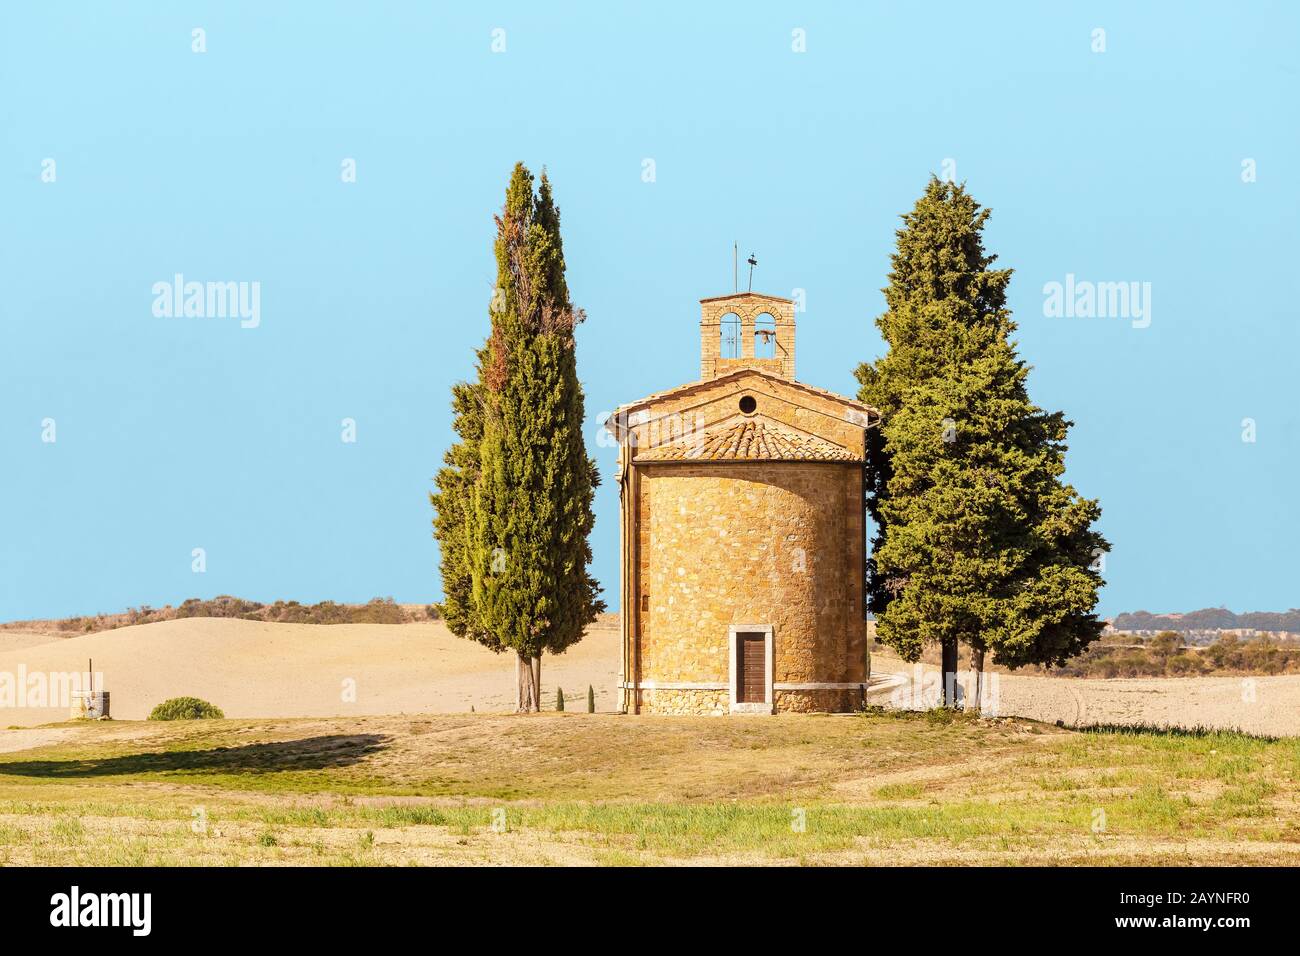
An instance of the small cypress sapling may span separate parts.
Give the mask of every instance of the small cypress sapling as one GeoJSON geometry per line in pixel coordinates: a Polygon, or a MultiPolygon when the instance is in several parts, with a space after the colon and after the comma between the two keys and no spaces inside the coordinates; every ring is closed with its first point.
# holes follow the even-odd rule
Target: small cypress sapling
{"type": "Polygon", "coordinates": [[[562,688],[557,688],[557,699],[556,710],[562,713],[565,709],[565,702],[562,688]]]}
{"type": "Polygon", "coordinates": [[[593,687],[589,684],[587,695],[587,713],[595,713],[595,696],[593,687]]]}

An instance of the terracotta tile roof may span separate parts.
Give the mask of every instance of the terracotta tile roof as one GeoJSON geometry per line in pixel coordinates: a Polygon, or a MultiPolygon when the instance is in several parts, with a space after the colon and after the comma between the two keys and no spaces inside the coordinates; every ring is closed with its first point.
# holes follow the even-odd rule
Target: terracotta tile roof
{"type": "Polygon", "coordinates": [[[710,429],[674,440],[636,455],[634,462],[755,460],[844,461],[861,461],[862,455],[818,437],[795,431],[763,418],[748,418],[740,421],[732,420],[710,429]]]}

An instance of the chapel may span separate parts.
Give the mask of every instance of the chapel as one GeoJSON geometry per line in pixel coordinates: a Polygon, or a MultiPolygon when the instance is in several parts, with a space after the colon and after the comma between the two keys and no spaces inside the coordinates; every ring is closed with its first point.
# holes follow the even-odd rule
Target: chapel
{"type": "Polygon", "coordinates": [[[700,300],[700,379],[620,406],[604,425],[617,438],[621,512],[622,703],[628,713],[709,714],[852,711],[863,706],[870,671],[865,603],[867,536],[864,471],[868,430],[879,425],[879,412],[859,402],[795,379],[795,301],[751,291],[700,300]]]}

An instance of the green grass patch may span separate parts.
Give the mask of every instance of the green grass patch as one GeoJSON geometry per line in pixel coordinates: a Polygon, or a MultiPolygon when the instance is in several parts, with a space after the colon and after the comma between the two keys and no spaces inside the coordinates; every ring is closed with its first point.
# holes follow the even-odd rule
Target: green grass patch
{"type": "Polygon", "coordinates": [[[883,800],[895,800],[914,799],[920,797],[925,791],[924,785],[919,783],[897,783],[881,786],[874,791],[874,796],[883,800]]]}
{"type": "Polygon", "coordinates": [[[1300,742],[1221,732],[1095,727],[1080,733],[1022,721],[868,712],[857,717],[781,718],[770,721],[614,718],[580,714],[535,717],[353,718],[324,721],[222,720],[88,728],[70,741],[0,758],[0,862],[78,865],[97,860],[133,865],[280,863],[347,865],[412,862],[787,862],[932,862],[940,860],[1042,862],[1063,847],[1084,855],[1124,844],[1124,861],[1168,860],[1189,840],[1235,853],[1266,840],[1279,861],[1300,862],[1300,828],[1289,822],[1300,764],[1300,742]]]}

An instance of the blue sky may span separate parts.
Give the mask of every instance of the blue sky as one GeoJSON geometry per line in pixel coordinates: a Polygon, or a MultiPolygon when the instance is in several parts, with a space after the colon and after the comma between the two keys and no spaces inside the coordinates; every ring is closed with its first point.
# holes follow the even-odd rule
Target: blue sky
{"type": "MultiPolygon", "coordinates": [[[[614,452],[595,445],[600,412],[698,376],[698,298],[730,292],[732,241],[758,256],[755,290],[808,296],[798,327],[798,377],[852,395],[854,366],[883,348],[875,327],[898,217],[946,162],[992,212],[986,242],[1015,273],[1010,294],[1034,400],[1074,419],[1068,478],[1102,503],[1109,555],[1101,610],[1282,609],[1296,605],[1298,448],[1296,250],[1300,8],[1292,4],[766,4],[726,4],[467,4],[21,4],[0,12],[0,451],[0,619],[90,613],[228,592],[255,599],[430,601],[440,596],[427,493],[450,437],[449,393],[487,331],[493,221],[513,162],[548,167],[561,208],[571,291],[589,317],[578,336],[590,445],[608,476],[614,452]],[[152,287],[180,272],[189,280],[260,282],[260,325],[243,329],[236,318],[157,318],[152,287]],[[1083,281],[1151,283],[1151,321],[1045,317],[1043,286],[1070,274],[1083,281]],[[341,441],[342,419],[356,420],[356,442],[341,441]],[[205,30],[206,53],[193,53],[193,28],[205,30]],[[192,571],[193,548],[205,549],[206,572],[192,571]],[[1255,420],[1255,442],[1242,441],[1244,418],[1255,420]],[[793,30],[805,30],[806,52],[793,51],[793,30]]],[[[609,591],[617,590],[617,491],[609,480],[598,490],[594,569],[609,591]]]]}

